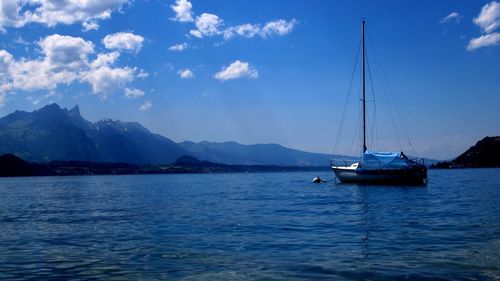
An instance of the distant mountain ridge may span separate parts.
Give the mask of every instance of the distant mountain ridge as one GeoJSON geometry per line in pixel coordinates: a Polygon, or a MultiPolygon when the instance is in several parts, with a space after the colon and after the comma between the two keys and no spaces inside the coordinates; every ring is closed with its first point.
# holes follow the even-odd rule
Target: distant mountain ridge
{"type": "Polygon", "coordinates": [[[295,166],[328,166],[329,155],[325,154],[313,153],[287,148],[277,144],[266,144],[244,145],[234,142],[215,143],[206,141],[197,143],[187,141],[178,143],[161,135],[153,133],[137,122],[123,122],[118,120],[106,119],[95,122],[90,122],[82,117],[78,106],[69,109],[62,109],[56,104],[51,104],[32,112],[16,111],[0,119],[0,154],[11,153],[29,162],[45,162],[57,160],[70,161],[115,162],[137,164],[168,164],[173,162],[181,156],[186,155],[198,158],[202,161],[233,165],[272,165],[295,166]]]}
{"type": "Polygon", "coordinates": [[[220,143],[203,141],[198,143],[188,141],[178,143],[193,156],[199,159],[212,162],[228,164],[245,165],[283,165],[306,166],[328,166],[329,155],[317,153],[311,153],[289,148],[276,144],[263,144],[245,145],[234,142],[224,142],[220,143]]]}
{"type": "Polygon", "coordinates": [[[17,111],[0,119],[0,153],[12,153],[20,157],[29,161],[38,161],[42,162],[57,159],[82,160],[89,161],[95,159],[102,161],[95,145],[82,128],[75,125],[73,120],[66,110],[62,110],[58,105],[53,104],[30,113],[21,111],[17,111]]]}
{"type": "Polygon", "coordinates": [[[479,141],[473,146],[453,160],[449,161],[440,162],[433,165],[432,168],[481,168],[500,167],[500,136],[495,136],[491,137],[486,137],[479,141]]]}
{"type": "Polygon", "coordinates": [[[0,154],[12,153],[28,161],[35,162],[44,162],[56,160],[76,161],[111,162],[121,162],[138,164],[151,163],[171,163],[180,156],[187,153],[184,149],[168,138],[152,133],[138,123],[128,122],[106,119],[93,123],[86,120],[81,116],[77,105],[70,110],[62,109],[56,104],[52,104],[30,113],[17,111],[0,119],[0,154]]]}

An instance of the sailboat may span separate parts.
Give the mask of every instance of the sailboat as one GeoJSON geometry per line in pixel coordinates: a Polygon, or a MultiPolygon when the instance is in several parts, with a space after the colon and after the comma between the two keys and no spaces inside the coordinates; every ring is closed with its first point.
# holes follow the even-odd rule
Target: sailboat
{"type": "Polygon", "coordinates": [[[410,184],[423,185],[427,184],[427,169],[423,163],[409,158],[402,152],[377,152],[368,149],[366,141],[366,94],[365,71],[365,19],[362,19],[362,119],[362,154],[359,161],[348,165],[337,165],[333,162],[329,163],[337,179],[344,183],[386,184],[410,184]]]}

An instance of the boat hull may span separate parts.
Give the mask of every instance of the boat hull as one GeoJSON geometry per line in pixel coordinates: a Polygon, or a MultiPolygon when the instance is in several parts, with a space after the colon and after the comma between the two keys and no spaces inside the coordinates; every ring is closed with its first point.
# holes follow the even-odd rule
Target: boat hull
{"type": "Polygon", "coordinates": [[[336,176],[341,182],[346,183],[376,184],[388,184],[423,185],[427,184],[427,170],[424,166],[412,167],[414,168],[396,169],[367,170],[365,169],[347,169],[339,167],[332,167],[333,170],[336,176]]]}

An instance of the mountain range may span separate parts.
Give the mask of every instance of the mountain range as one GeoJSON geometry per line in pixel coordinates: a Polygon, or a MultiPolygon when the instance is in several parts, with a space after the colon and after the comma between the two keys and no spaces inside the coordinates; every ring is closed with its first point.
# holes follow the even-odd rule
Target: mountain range
{"type": "Polygon", "coordinates": [[[311,153],[289,148],[276,144],[265,144],[245,145],[234,142],[217,143],[204,141],[197,143],[188,141],[177,143],[166,137],[153,133],[137,122],[123,122],[118,120],[106,119],[95,122],[88,121],[82,117],[78,105],[71,109],[64,109],[56,104],[51,104],[32,112],[16,111],[0,119],[0,154],[11,153],[30,162],[69,161],[112,162],[139,164],[170,164],[180,157],[186,155],[205,161],[235,165],[276,165],[299,166],[328,166],[329,154],[311,153]]]}
{"type": "Polygon", "coordinates": [[[488,136],[479,141],[474,145],[467,150],[456,158],[450,161],[445,161],[433,164],[430,168],[483,168],[500,167],[500,136],[488,136]]]}

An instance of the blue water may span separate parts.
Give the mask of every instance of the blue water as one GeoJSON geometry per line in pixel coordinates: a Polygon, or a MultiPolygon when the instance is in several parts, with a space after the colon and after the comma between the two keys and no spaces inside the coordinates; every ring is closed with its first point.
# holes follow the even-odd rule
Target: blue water
{"type": "MultiPolygon", "coordinates": [[[[315,184],[309,182],[317,173],[220,174],[12,178],[0,178],[0,279],[108,279],[269,280],[312,279],[343,280],[442,280],[498,280],[500,273],[500,169],[430,170],[428,187],[398,187],[315,184]]],[[[318,173],[324,178],[332,178],[331,172],[318,173]]]]}

